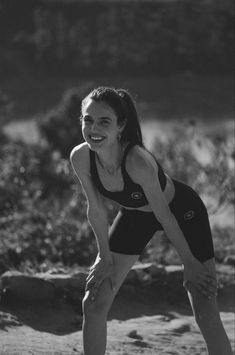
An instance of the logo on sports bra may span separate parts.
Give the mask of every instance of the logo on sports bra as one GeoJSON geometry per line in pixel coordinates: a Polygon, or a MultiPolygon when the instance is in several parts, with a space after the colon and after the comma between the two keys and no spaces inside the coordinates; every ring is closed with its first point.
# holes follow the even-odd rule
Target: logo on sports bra
{"type": "Polygon", "coordinates": [[[143,195],[141,192],[133,192],[131,195],[132,198],[136,200],[141,199],[143,195]]]}
{"type": "Polygon", "coordinates": [[[189,220],[193,218],[194,216],[194,212],[195,211],[191,210],[189,211],[184,214],[184,218],[185,220],[189,220]]]}

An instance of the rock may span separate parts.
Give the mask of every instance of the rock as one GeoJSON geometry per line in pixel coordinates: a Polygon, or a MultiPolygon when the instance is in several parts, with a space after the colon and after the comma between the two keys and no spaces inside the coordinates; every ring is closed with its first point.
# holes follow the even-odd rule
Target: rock
{"type": "Polygon", "coordinates": [[[53,303],[59,300],[79,302],[83,297],[85,286],[85,280],[88,273],[82,272],[76,275],[76,277],[70,275],[60,274],[59,275],[47,273],[40,273],[33,275],[25,275],[16,271],[7,271],[1,276],[0,285],[1,296],[3,302],[17,302],[30,304],[42,302],[46,303],[53,302],[53,303]]]}
{"type": "Polygon", "coordinates": [[[151,345],[144,341],[139,340],[135,340],[132,344],[139,347],[144,348],[151,348],[151,345]]]}
{"type": "Polygon", "coordinates": [[[29,304],[33,303],[44,302],[52,301],[55,296],[55,288],[52,282],[48,280],[47,281],[40,278],[28,275],[25,275],[19,272],[13,271],[6,271],[1,277],[1,283],[0,287],[1,289],[2,301],[7,303],[16,302],[21,302],[29,304]]]}
{"type": "Polygon", "coordinates": [[[87,273],[83,272],[79,273],[74,274],[76,275],[64,274],[59,274],[41,273],[35,274],[35,276],[45,280],[48,281],[52,282],[54,284],[55,288],[65,288],[69,287],[83,291],[82,290],[85,288],[87,273]]]}
{"type": "Polygon", "coordinates": [[[126,335],[131,338],[136,339],[142,340],[144,338],[142,336],[138,334],[136,330],[133,330],[126,335]]]}
{"type": "Polygon", "coordinates": [[[168,331],[177,333],[182,334],[190,331],[190,324],[184,320],[178,319],[172,319],[168,324],[167,329],[168,331]]]}

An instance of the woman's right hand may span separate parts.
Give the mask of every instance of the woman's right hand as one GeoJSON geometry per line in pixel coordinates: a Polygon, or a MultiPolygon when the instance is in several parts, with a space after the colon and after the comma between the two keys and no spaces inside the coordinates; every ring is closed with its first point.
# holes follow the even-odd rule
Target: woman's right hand
{"type": "Polygon", "coordinates": [[[210,299],[210,298],[215,296],[217,293],[217,282],[215,278],[207,268],[199,261],[195,258],[192,258],[189,262],[185,263],[184,264],[184,286],[187,290],[187,283],[191,283],[195,287],[206,297],[210,299]]]}
{"type": "Polygon", "coordinates": [[[113,261],[111,256],[109,257],[105,257],[101,258],[98,254],[95,262],[90,269],[90,271],[86,279],[86,292],[88,289],[91,293],[91,299],[94,300],[96,296],[97,291],[100,285],[104,279],[109,278],[111,282],[111,286],[114,292],[116,290],[115,279],[114,266],[113,261]]]}

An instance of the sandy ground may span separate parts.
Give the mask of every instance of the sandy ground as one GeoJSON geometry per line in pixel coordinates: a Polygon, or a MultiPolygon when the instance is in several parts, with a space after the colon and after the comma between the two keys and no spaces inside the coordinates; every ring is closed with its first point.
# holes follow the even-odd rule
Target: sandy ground
{"type": "MultiPolygon", "coordinates": [[[[108,338],[107,355],[129,355],[133,354],[151,355],[155,354],[162,355],[206,355],[204,342],[195,323],[190,311],[165,306],[158,306],[150,312],[149,309],[136,304],[136,314],[140,313],[142,315],[132,318],[128,318],[128,305],[123,304],[123,310],[120,303],[116,303],[111,311],[108,323],[108,338]]],[[[82,354],[81,317],[71,305],[61,305],[47,308],[37,306],[0,308],[0,355],[65,355],[82,354]]],[[[228,335],[232,343],[233,349],[235,349],[235,325],[233,312],[221,312],[221,316],[228,335]]]]}

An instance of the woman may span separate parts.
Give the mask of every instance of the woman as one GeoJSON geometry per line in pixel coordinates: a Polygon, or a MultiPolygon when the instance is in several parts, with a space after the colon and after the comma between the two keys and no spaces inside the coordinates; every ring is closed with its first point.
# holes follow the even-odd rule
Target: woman
{"type": "Polygon", "coordinates": [[[216,302],[216,283],[214,254],[211,234],[206,207],[193,189],[181,182],[167,176],[152,154],[144,148],[140,126],[134,102],[130,94],[125,90],[106,87],[99,87],[91,92],[82,102],[82,131],[85,142],[75,147],[71,153],[71,161],[73,168],[81,183],[88,201],[87,217],[97,239],[98,253],[96,260],[88,275],[85,296],[83,302],[83,342],[85,355],[104,355],[106,347],[106,323],[107,315],[116,294],[127,274],[155,232],[164,229],[180,256],[184,267],[184,285],[188,294],[195,318],[205,340],[210,355],[232,355],[231,347],[221,322],[216,302]],[[110,229],[108,225],[107,211],[103,202],[102,195],[120,204],[120,209],[110,229]]]}

